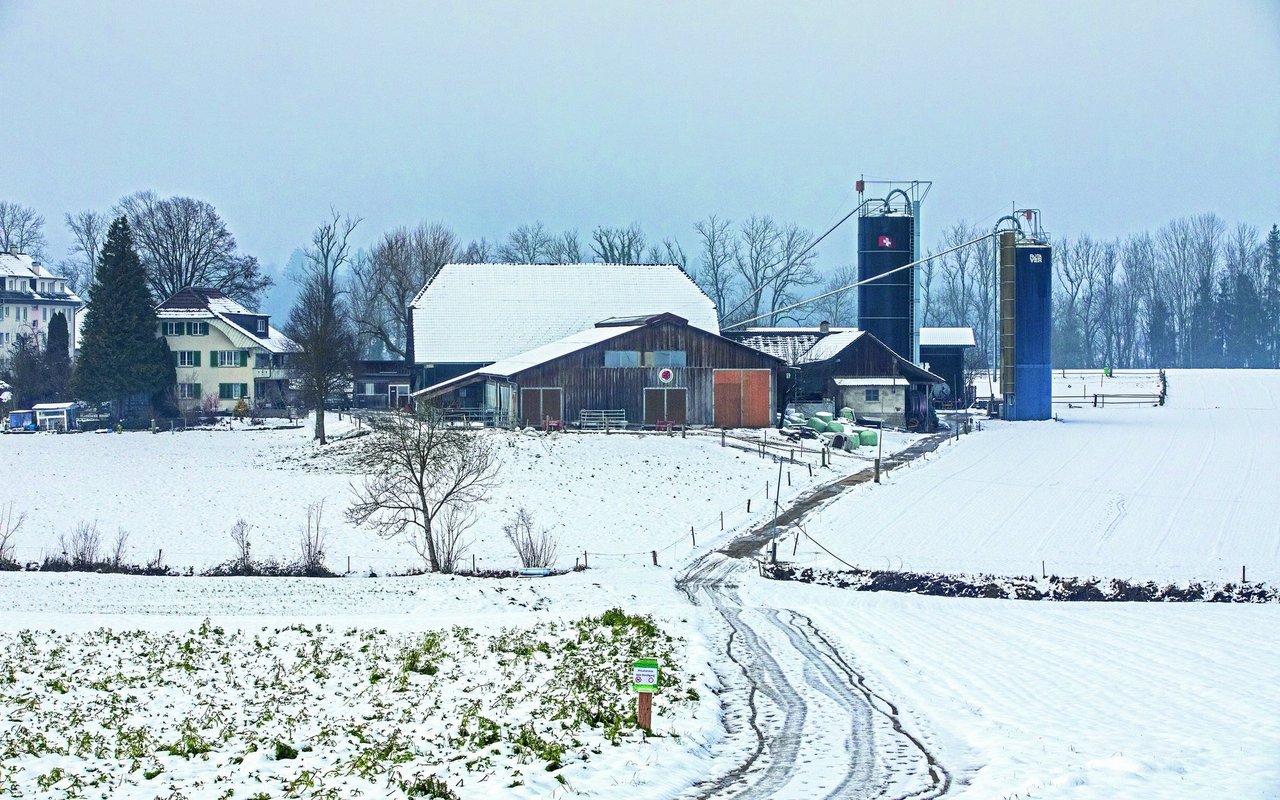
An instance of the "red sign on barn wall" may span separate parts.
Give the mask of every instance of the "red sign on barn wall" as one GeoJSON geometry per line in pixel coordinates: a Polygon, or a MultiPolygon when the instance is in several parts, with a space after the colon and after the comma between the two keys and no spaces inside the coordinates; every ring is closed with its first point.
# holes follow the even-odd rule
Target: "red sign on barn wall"
{"type": "Polygon", "coordinates": [[[878,237],[878,247],[883,248],[892,248],[893,246],[892,239],[888,236],[882,235],[878,237]]]}

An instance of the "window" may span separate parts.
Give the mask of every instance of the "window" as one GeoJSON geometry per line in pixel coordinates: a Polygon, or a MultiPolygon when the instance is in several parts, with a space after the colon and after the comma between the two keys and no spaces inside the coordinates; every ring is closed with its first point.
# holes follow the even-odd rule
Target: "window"
{"type": "Polygon", "coordinates": [[[248,384],[242,383],[219,383],[219,400],[237,400],[248,397],[248,384]]]}
{"type": "Polygon", "coordinates": [[[182,322],[165,321],[164,324],[164,336],[179,336],[184,335],[186,328],[186,324],[182,322]]]}
{"type": "Polygon", "coordinates": [[[197,400],[201,399],[201,385],[198,383],[177,383],[178,393],[178,399],[183,400],[197,400]]]}
{"type": "Polygon", "coordinates": [[[187,326],[187,334],[193,336],[203,336],[208,335],[208,322],[190,322],[187,326]]]}
{"type": "Polygon", "coordinates": [[[229,351],[214,351],[216,360],[217,367],[237,367],[244,366],[245,362],[242,358],[242,351],[235,350],[229,351]]]}
{"type": "Polygon", "coordinates": [[[876,402],[880,400],[880,390],[876,388],[865,389],[864,398],[866,402],[876,402]]]}
{"type": "Polygon", "coordinates": [[[637,351],[610,351],[606,350],[605,355],[604,367],[640,367],[641,353],[637,351]]]}
{"type": "Polygon", "coordinates": [[[644,355],[644,366],[651,367],[682,367],[686,366],[686,352],[682,351],[660,351],[646,352],[644,355]]]}
{"type": "Polygon", "coordinates": [[[255,369],[271,369],[271,356],[269,353],[261,352],[255,352],[254,357],[254,365],[255,369]]]}
{"type": "Polygon", "coordinates": [[[200,367],[199,351],[174,351],[177,359],[176,365],[179,367],[200,367]]]}
{"type": "Polygon", "coordinates": [[[266,334],[268,331],[268,322],[266,318],[258,318],[257,323],[257,332],[260,334],[266,334]]]}

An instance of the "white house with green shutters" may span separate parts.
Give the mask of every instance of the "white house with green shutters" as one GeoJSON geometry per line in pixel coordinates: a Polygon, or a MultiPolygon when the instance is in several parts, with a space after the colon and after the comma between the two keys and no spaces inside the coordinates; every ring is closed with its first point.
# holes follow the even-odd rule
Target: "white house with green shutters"
{"type": "Polygon", "coordinates": [[[270,316],[249,310],[216,289],[188,287],[180,290],[156,307],[160,330],[173,354],[177,375],[177,395],[179,407],[185,412],[216,403],[220,410],[232,411],[242,398],[251,409],[283,408],[290,400],[287,366],[289,354],[296,349],[291,340],[270,325],[270,316]]]}

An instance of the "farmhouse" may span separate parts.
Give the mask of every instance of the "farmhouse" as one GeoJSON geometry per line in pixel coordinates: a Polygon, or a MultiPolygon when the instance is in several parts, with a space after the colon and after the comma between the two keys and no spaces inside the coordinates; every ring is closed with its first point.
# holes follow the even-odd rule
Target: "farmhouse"
{"type": "Polygon", "coordinates": [[[409,357],[412,389],[426,388],[590,329],[603,320],[670,313],[687,320],[690,327],[714,334],[720,333],[715,304],[677,264],[591,264],[447,264],[428,282],[409,305],[409,357]]]}
{"type": "Polygon", "coordinates": [[[883,419],[885,424],[917,430],[931,430],[935,424],[932,397],[934,387],[944,383],[942,378],[896,354],[872,334],[855,328],[833,328],[824,324],[816,328],[748,328],[731,332],[731,336],[746,345],[778,357],[789,366],[790,381],[786,398],[789,403],[801,407],[821,406],[829,410],[850,407],[857,417],[883,419]]]}
{"type": "Polygon", "coordinates": [[[659,428],[691,426],[742,427],[767,427],[773,424],[780,403],[779,382],[784,365],[779,359],[699,327],[673,313],[609,318],[565,337],[443,381],[413,393],[416,401],[437,403],[452,413],[498,425],[606,427],[643,426],[659,428]]]}
{"type": "Polygon", "coordinates": [[[161,336],[165,337],[172,352],[177,373],[178,405],[184,411],[201,408],[206,402],[226,411],[232,410],[242,398],[250,408],[283,407],[289,396],[287,365],[288,354],[295,349],[292,341],[270,325],[269,315],[250,311],[217,289],[188,287],[180,290],[156,307],[161,336]]]}

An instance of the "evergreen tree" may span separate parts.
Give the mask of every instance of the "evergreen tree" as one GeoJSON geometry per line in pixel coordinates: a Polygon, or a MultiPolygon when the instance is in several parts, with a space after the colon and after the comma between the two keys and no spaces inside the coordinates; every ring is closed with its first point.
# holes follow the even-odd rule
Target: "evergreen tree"
{"type": "Polygon", "coordinates": [[[48,382],[48,397],[51,402],[64,402],[71,399],[70,384],[71,370],[69,332],[66,316],[59,311],[50,319],[44,356],[46,373],[48,382]]]}
{"type": "Polygon", "coordinates": [[[1267,366],[1264,337],[1266,324],[1262,298],[1253,279],[1247,272],[1237,271],[1231,278],[1230,298],[1232,305],[1225,343],[1226,366],[1257,368],[1267,366]]]}
{"type": "Polygon", "coordinates": [[[1203,361],[1196,363],[1201,367],[1231,367],[1237,365],[1243,354],[1230,348],[1230,342],[1235,339],[1239,323],[1234,295],[1235,284],[1232,276],[1225,273],[1219,276],[1217,288],[1213,298],[1211,315],[1212,323],[1205,340],[1206,347],[1210,352],[1206,353],[1203,361]]]}
{"type": "Polygon", "coordinates": [[[1221,338],[1215,334],[1214,326],[1214,284],[1211,272],[1205,271],[1201,276],[1198,282],[1194,301],[1183,339],[1187,343],[1188,351],[1185,355],[1185,366],[1193,368],[1219,367],[1221,356],[1221,338]]]}
{"type": "Polygon", "coordinates": [[[80,354],[73,376],[73,388],[77,396],[92,401],[115,400],[117,417],[123,415],[126,399],[140,395],[151,396],[166,389],[173,371],[167,359],[145,273],[137,255],[128,221],[120,216],[111,225],[90,292],[92,299],[83,325],[80,354]]]}
{"type": "Polygon", "coordinates": [[[1170,313],[1167,304],[1158,296],[1153,299],[1150,314],[1148,333],[1148,343],[1152,367],[1166,368],[1174,364],[1177,357],[1174,334],[1171,323],[1170,313]]]}
{"type": "Polygon", "coordinates": [[[1264,284],[1261,288],[1262,319],[1261,326],[1263,345],[1267,352],[1268,358],[1264,363],[1274,368],[1280,366],[1280,227],[1274,224],[1268,234],[1264,254],[1264,284]]]}
{"type": "Polygon", "coordinates": [[[45,402],[48,389],[47,372],[45,368],[45,361],[36,337],[31,334],[18,334],[12,346],[10,360],[10,382],[13,388],[15,408],[28,408],[37,403],[45,402]]]}

